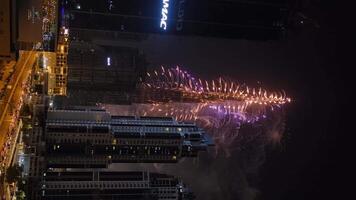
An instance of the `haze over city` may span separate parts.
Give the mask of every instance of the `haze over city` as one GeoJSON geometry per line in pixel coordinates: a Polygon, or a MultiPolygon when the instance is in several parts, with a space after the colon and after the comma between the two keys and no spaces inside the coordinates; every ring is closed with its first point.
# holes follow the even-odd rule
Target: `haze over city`
{"type": "Polygon", "coordinates": [[[343,76],[346,71],[343,57],[344,33],[345,5],[315,0],[181,0],[0,0],[0,196],[2,200],[21,199],[113,199],[193,200],[339,199],[347,196],[348,187],[344,179],[350,175],[342,159],[347,156],[335,150],[342,150],[337,142],[346,127],[340,123],[346,119],[343,106],[349,106],[350,85],[343,76]]]}

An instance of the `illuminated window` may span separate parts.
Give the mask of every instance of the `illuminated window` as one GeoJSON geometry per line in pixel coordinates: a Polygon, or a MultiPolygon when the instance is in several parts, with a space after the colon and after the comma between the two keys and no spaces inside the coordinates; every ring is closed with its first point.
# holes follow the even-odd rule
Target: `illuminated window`
{"type": "Polygon", "coordinates": [[[109,57],[107,57],[107,66],[111,66],[111,58],[109,57]]]}

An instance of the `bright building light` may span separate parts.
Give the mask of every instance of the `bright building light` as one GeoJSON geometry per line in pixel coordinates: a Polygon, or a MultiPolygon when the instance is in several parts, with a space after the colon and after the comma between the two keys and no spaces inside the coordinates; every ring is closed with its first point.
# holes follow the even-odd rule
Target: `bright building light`
{"type": "Polygon", "coordinates": [[[167,27],[168,14],[169,0],[162,0],[163,5],[161,11],[161,15],[160,28],[164,29],[165,31],[167,27]]]}
{"type": "Polygon", "coordinates": [[[44,55],[43,57],[43,67],[46,68],[47,68],[47,59],[44,55]]]}
{"type": "Polygon", "coordinates": [[[109,57],[107,57],[107,66],[111,66],[111,58],[109,57]]]}

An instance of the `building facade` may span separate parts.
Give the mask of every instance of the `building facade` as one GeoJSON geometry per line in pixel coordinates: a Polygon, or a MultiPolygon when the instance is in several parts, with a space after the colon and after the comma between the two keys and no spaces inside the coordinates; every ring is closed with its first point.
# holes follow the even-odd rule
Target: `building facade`
{"type": "Polygon", "coordinates": [[[40,199],[59,199],[121,199],[133,199],[138,200],[142,199],[159,200],[176,200],[193,199],[194,197],[187,187],[176,177],[163,174],[137,171],[125,171],[121,172],[111,171],[87,171],[76,171],[48,172],[44,173],[40,187],[40,199]]]}
{"type": "Polygon", "coordinates": [[[16,52],[15,48],[17,36],[17,26],[14,25],[17,18],[16,17],[16,3],[15,1],[7,0],[0,0],[0,54],[0,65],[3,60],[15,60],[16,58],[16,52]]]}
{"type": "Polygon", "coordinates": [[[165,117],[145,117],[123,116],[112,116],[104,110],[96,109],[79,109],[77,110],[49,110],[47,115],[45,139],[46,143],[47,163],[48,167],[57,168],[103,168],[112,163],[148,162],[167,163],[174,163],[179,161],[183,157],[196,157],[200,151],[205,151],[210,143],[202,129],[198,128],[194,123],[189,123],[179,122],[171,118],[165,117]]]}
{"type": "MultiPolygon", "coordinates": [[[[75,37],[80,37],[71,32],[72,37],[68,58],[68,97],[64,103],[70,105],[94,106],[97,102],[114,103],[130,103],[131,99],[131,95],[134,91],[140,79],[146,72],[147,63],[144,54],[135,48],[120,46],[111,46],[111,44],[97,44],[91,41],[82,41],[74,40],[75,37]]],[[[90,33],[84,33],[88,35],[90,33]]]]}
{"type": "Polygon", "coordinates": [[[174,0],[153,0],[149,2],[145,0],[103,1],[99,3],[96,1],[91,1],[77,0],[72,7],[71,12],[73,16],[71,20],[71,28],[76,29],[88,30],[92,29],[101,30],[115,30],[119,32],[138,33],[147,33],[200,36],[243,39],[264,40],[278,39],[284,36],[287,26],[288,6],[286,0],[275,0],[271,1],[261,0],[174,0]]]}
{"type": "Polygon", "coordinates": [[[52,66],[49,67],[48,72],[48,81],[47,92],[49,96],[64,95],[64,97],[67,93],[67,84],[68,66],[67,59],[68,55],[69,37],[69,29],[65,27],[61,27],[58,37],[58,42],[56,52],[56,65],[52,66]]]}

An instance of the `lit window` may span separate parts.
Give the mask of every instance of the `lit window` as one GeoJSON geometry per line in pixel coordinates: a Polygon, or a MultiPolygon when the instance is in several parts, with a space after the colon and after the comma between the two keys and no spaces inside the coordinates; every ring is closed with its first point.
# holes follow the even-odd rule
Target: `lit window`
{"type": "Polygon", "coordinates": [[[111,58],[109,57],[107,57],[107,66],[111,66],[111,58]]]}

